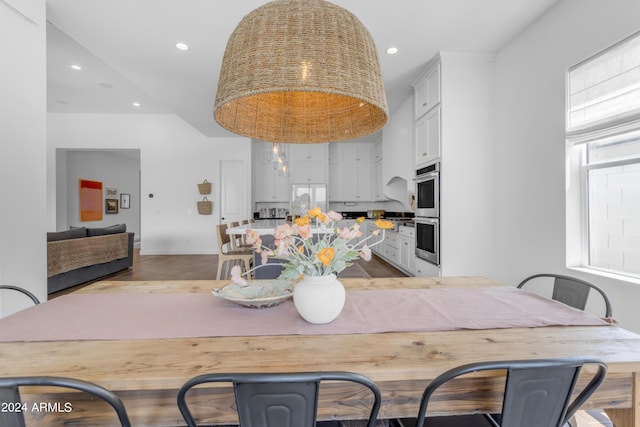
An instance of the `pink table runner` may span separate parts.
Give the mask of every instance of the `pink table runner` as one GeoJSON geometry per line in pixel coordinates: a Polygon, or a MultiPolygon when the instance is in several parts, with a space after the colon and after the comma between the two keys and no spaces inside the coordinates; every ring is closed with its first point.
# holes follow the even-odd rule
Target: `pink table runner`
{"type": "Polygon", "coordinates": [[[334,322],[324,325],[313,325],[306,322],[298,315],[291,299],[276,307],[261,309],[246,308],[208,294],[72,294],[55,299],[0,320],[0,341],[115,340],[186,338],[228,336],[346,334],[396,332],[421,332],[463,329],[489,329],[527,327],[608,325],[604,321],[592,315],[522,290],[509,287],[489,288],[408,289],[386,290],[348,291],[344,311],[334,322]]]}

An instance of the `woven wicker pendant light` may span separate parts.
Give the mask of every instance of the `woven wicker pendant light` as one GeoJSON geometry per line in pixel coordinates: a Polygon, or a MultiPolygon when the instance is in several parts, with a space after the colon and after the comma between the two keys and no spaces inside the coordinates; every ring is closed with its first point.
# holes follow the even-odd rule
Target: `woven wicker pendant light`
{"type": "Polygon", "coordinates": [[[275,0],[256,9],[243,18],[228,40],[223,60],[214,109],[215,120],[223,127],[235,133],[264,141],[298,143],[330,142],[356,138],[370,134],[382,128],[389,116],[376,48],[369,32],[355,16],[344,9],[324,0],[275,0]]]}

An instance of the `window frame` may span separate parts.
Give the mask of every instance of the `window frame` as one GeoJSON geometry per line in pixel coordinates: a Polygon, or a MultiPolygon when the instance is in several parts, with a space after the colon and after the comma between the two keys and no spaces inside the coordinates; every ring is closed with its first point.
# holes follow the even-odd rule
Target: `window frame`
{"type": "MultiPolygon", "coordinates": [[[[627,158],[616,158],[593,161],[589,161],[589,150],[592,143],[628,134],[634,132],[640,134],[640,113],[636,110],[613,117],[595,121],[583,126],[569,129],[570,101],[570,74],[572,70],[618,47],[627,41],[640,36],[640,31],[635,33],[583,60],[568,69],[565,75],[565,139],[567,154],[566,213],[567,217],[566,242],[566,267],[573,269],[628,282],[640,284],[640,273],[612,270],[591,264],[591,245],[590,190],[589,175],[591,171],[640,163],[640,153],[627,158]]],[[[637,141],[640,136],[636,136],[632,141],[637,141]]]]}

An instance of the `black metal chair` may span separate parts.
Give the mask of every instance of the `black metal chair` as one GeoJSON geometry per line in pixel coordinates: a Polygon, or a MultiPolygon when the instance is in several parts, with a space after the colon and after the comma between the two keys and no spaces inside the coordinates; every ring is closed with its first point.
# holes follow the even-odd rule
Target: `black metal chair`
{"type": "Polygon", "coordinates": [[[196,427],[196,423],[186,401],[186,392],[198,384],[227,382],[233,385],[240,425],[244,427],[280,427],[284,426],[311,427],[316,425],[318,398],[320,383],[324,381],[343,381],[357,383],[369,389],[373,396],[367,427],[374,427],[381,402],[381,394],[375,383],[366,377],[356,373],[346,372],[309,372],[307,373],[258,373],[236,374],[204,374],[188,380],[179,391],[177,399],[179,409],[188,427],[196,427]]]}
{"type": "Polygon", "coordinates": [[[39,300],[34,294],[27,290],[23,288],[15,286],[9,285],[0,285],[0,290],[3,289],[16,291],[21,293],[25,295],[31,299],[36,305],[40,304],[39,300]]]}
{"type": "Polygon", "coordinates": [[[607,370],[606,364],[597,358],[566,358],[513,361],[503,361],[474,363],[454,368],[440,375],[429,384],[424,391],[416,422],[416,427],[451,427],[455,426],[478,427],[562,427],[588,399],[604,380],[607,370]],[[481,371],[505,371],[506,375],[501,413],[497,415],[474,414],[476,415],[426,417],[429,403],[436,390],[446,383],[462,376],[481,371]],[[595,365],[597,370],[591,377],[590,381],[572,401],[572,395],[582,368],[585,364],[595,365]]]}
{"type": "MultiPolygon", "coordinates": [[[[12,377],[0,378],[0,402],[21,403],[19,388],[22,386],[50,386],[67,388],[82,391],[103,400],[113,408],[117,416],[122,427],[130,427],[131,424],[123,402],[112,392],[96,384],[81,380],[63,377],[31,376],[33,377],[12,377]]],[[[24,414],[19,411],[0,411],[0,425],[4,427],[25,427],[24,414]]]]}
{"type": "Polygon", "coordinates": [[[585,310],[586,305],[590,292],[593,289],[602,296],[605,308],[605,317],[612,317],[612,310],[610,300],[604,291],[597,286],[581,279],[563,275],[543,273],[530,276],[518,284],[517,288],[523,288],[526,284],[534,279],[547,277],[554,279],[553,284],[553,288],[552,299],[561,302],[570,306],[581,310],[585,310]]]}

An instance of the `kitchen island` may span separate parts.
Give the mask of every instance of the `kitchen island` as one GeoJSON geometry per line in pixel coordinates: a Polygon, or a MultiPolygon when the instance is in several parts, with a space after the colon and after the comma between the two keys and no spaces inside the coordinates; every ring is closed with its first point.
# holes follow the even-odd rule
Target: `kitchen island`
{"type": "MultiPolygon", "coordinates": [[[[277,226],[287,223],[290,224],[292,223],[282,220],[272,219],[274,220],[257,220],[256,222],[237,226],[232,228],[227,228],[227,234],[234,236],[244,236],[248,230],[252,230],[258,232],[262,241],[262,246],[274,249],[274,233],[277,226]]],[[[283,260],[276,258],[270,258],[268,263],[272,265],[255,268],[262,265],[262,259],[259,253],[257,252],[254,254],[253,265],[255,269],[252,273],[253,279],[275,279],[280,275],[282,268],[280,264],[283,260]]],[[[318,235],[318,234],[333,233],[334,227],[313,227],[312,233],[318,235]]]]}
{"type": "MultiPolygon", "coordinates": [[[[262,236],[273,236],[276,227],[285,223],[292,224],[292,222],[283,220],[273,219],[268,220],[257,220],[253,223],[246,224],[227,228],[227,234],[237,236],[246,234],[246,231],[250,229],[258,232],[262,236]]],[[[312,233],[317,234],[332,233],[335,228],[329,226],[325,227],[312,227],[312,233]]]]}

